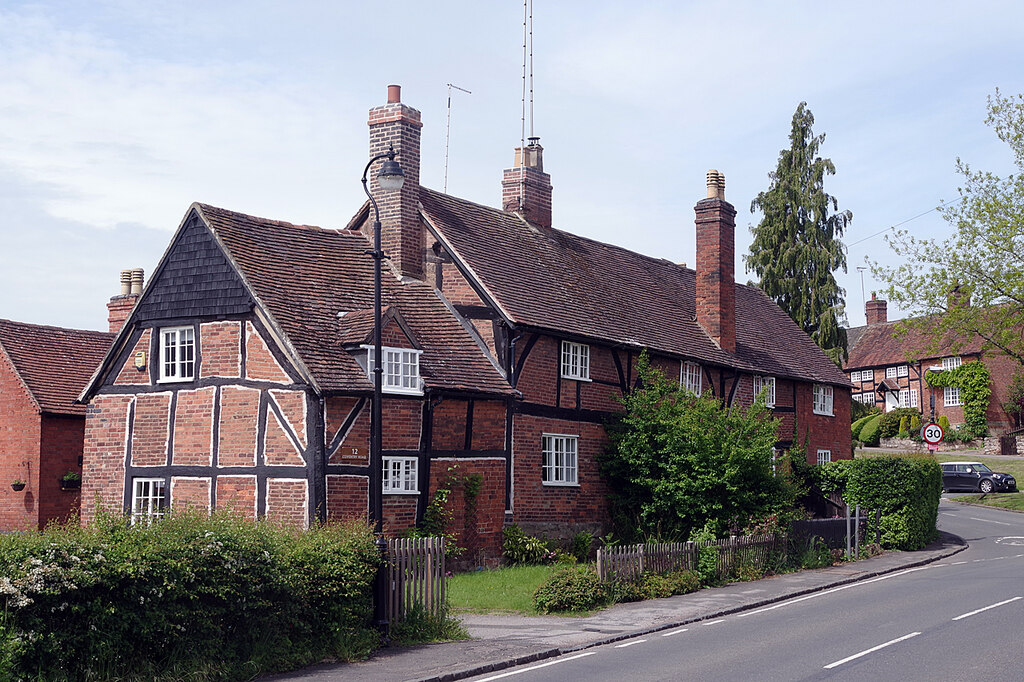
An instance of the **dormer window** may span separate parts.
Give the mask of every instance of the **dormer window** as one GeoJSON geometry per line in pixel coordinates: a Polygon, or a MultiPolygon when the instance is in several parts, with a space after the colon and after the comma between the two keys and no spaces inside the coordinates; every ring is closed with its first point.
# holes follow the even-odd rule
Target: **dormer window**
{"type": "MultiPolygon", "coordinates": [[[[390,347],[384,346],[382,350],[382,367],[383,371],[382,388],[384,392],[391,393],[413,394],[418,395],[422,394],[422,382],[419,369],[419,357],[422,351],[414,349],[390,347]]],[[[368,374],[372,379],[374,363],[374,350],[371,346],[367,347],[369,361],[367,369],[368,374]]]]}
{"type": "Polygon", "coordinates": [[[585,344],[563,341],[561,357],[561,374],[562,378],[586,381],[590,381],[589,370],[589,346],[585,344]]]}
{"type": "Polygon", "coordinates": [[[192,326],[161,328],[159,334],[160,382],[180,382],[193,380],[195,373],[195,332],[192,326]]]}

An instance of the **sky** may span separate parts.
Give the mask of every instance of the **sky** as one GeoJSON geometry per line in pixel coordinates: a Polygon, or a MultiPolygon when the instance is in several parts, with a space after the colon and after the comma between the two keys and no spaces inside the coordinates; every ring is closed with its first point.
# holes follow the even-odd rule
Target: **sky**
{"type": "MultiPolygon", "coordinates": [[[[33,2],[0,0],[0,318],[80,328],[106,329],[106,301],[119,291],[119,270],[139,266],[152,273],[193,200],[289,222],[342,228],[365,200],[359,180],[367,158],[367,110],[385,103],[387,84],[401,84],[403,102],[423,112],[421,182],[434,189],[444,188],[447,138],[447,192],[487,205],[499,205],[501,176],[523,134],[523,5],[520,1],[271,2],[258,0],[33,2]]],[[[814,132],[827,135],[820,152],[836,165],[824,188],[854,217],[846,234],[848,273],[838,272],[850,326],[864,324],[864,298],[884,286],[862,268],[868,259],[896,264],[882,233],[898,223],[918,236],[941,238],[950,233],[936,206],[957,199],[956,158],[1004,176],[1014,170],[1011,153],[985,124],[987,95],[1024,93],[1024,3],[1014,2],[650,2],[533,0],[533,114],[524,127],[542,139],[545,169],[552,178],[554,225],[560,229],[693,266],[695,246],[693,205],[705,195],[705,172],[714,167],[727,177],[726,198],[737,208],[736,281],[754,279],[742,262],[759,216],[750,212],[751,199],[768,187],[797,105],[804,100],[815,117],[814,132]]],[[[890,304],[889,320],[905,314],[890,304]]]]}

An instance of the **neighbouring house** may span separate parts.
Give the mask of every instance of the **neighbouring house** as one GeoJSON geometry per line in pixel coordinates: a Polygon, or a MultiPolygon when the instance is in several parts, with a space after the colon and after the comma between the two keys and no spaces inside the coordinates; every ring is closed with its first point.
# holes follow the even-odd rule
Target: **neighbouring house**
{"type": "Polygon", "coordinates": [[[885,411],[900,407],[918,408],[927,419],[945,416],[954,427],[964,422],[962,397],[957,386],[933,387],[926,384],[925,375],[928,370],[941,371],[954,369],[967,362],[983,361],[990,373],[992,391],[986,415],[991,436],[1000,436],[1019,426],[1003,407],[1017,364],[1013,359],[1003,353],[985,349],[982,338],[976,336],[970,339],[953,354],[941,355],[926,351],[928,341],[921,331],[911,328],[901,332],[900,321],[887,321],[887,302],[872,294],[872,299],[866,302],[866,326],[848,329],[849,355],[845,368],[853,385],[853,400],[876,406],[885,411]]]}
{"type": "MultiPolygon", "coordinates": [[[[778,448],[799,448],[811,463],[850,457],[850,381],[760,289],[734,283],[734,208],[724,198],[724,175],[708,172],[708,196],[696,204],[697,269],[693,270],[553,228],[550,176],[543,171],[543,149],[536,141],[515,151],[515,162],[502,178],[502,210],[428,190],[419,183],[420,112],[401,102],[399,86],[390,86],[387,104],[370,109],[370,156],[394,146],[407,179],[399,192],[373,192],[381,205],[383,247],[389,257],[384,286],[384,522],[389,533],[416,525],[439,487],[449,491],[457,533],[477,558],[499,555],[502,526],[515,522],[530,531],[560,534],[605,528],[609,512],[596,458],[606,443],[603,423],[620,408],[617,398],[637,383],[636,360],[646,348],[654,363],[693,392],[709,392],[732,404],[749,404],[762,389],[780,421],[778,448]]],[[[252,517],[266,516],[298,524],[367,516],[369,500],[370,341],[372,333],[372,214],[368,203],[340,230],[265,219],[193,203],[82,400],[88,402],[83,510],[88,519],[101,505],[149,518],[180,504],[233,509],[252,517]]]]}
{"type": "Polygon", "coordinates": [[[75,402],[113,340],[114,334],[0,320],[0,532],[43,528],[48,522],[66,520],[79,506],[79,479],[64,476],[70,473],[81,476],[86,407],[75,402]]]}

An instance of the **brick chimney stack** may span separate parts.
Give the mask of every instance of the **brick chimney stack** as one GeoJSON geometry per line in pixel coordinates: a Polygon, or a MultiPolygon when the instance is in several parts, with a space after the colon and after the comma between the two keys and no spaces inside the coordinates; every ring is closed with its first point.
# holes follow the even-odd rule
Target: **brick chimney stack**
{"type": "Polygon", "coordinates": [[[878,299],[873,291],[871,300],[866,302],[865,307],[865,312],[867,325],[887,322],[887,301],[882,299],[878,299]]]}
{"type": "MultiPolygon", "coordinates": [[[[369,158],[386,151],[391,144],[397,153],[396,161],[401,165],[406,180],[400,191],[382,192],[375,176],[379,169],[379,162],[370,169],[370,191],[379,205],[382,228],[382,247],[392,265],[401,276],[422,280],[424,275],[424,239],[419,217],[421,115],[419,111],[401,103],[401,86],[389,84],[387,104],[370,109],[368,123],[370,131],[369,158]]],[[[366,226],[367,231],[372,230],[372,214],[366,226]]]]}
{"type": "Polygon", "coordinates": [[[516,213],[531,223],[540,227],[547,228],[552,227],[552,188],[549,175],[543,171],[543,148],[539,143],[539,137],[530,137],[527,147],[516,147],[513,168],[504,170],[502,184],[502,208],[507,212],[516,213]]]}
{"type": "Polygon", "coordinates": [[[114,333],[119,332],[135,305],[143,290],[144,278],[143,268],[123,269],[120,275],[120,293],[112,297],[108,303],[108,322],[109,332],[114,333]]]}
{"type": "Polygon", "coordinates": [[[723,350],[734,354],[736,348],[735,287],[734,273],[735,229],[735,208],[725,200],[725,175],[715,170],[709,170],[707,174],[707,197],[696,204],[696,314],[698,323],[723,350]]]}

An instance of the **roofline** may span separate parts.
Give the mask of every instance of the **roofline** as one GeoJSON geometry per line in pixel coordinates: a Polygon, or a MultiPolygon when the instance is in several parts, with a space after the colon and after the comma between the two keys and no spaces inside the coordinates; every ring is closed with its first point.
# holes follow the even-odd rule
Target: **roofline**
{"type": "Polygon", "coordinates": [[[0,340],[0,352],[11,367],[13,372],[24,389],[32,402],[35,406],[38,413],[43,414],[43,410],[41,405],[36,397],[22,376],[16,365],[4,346],[2,340],[0,340]]]}
{"type": "Polygon", "coordinates": [[[466,261],[443,235],[440,230],[433,222],[420,203],[418,209],[429,231],[444,245],[445,249],[451,256],[457,267],[466,275],[474,289],[486,302],[499,313],[506,324],[513,325],[515,321],[509,312],[502,307],[492,292],[484,285],[479,277],[466,261]]]}
{"type": "Polygon", "coordinates": [[[286,350],[293,365],[314,391],[317,395],[322,395],[323,391],[312,374],[305,365],[287,335],[259,297],[236,262],[231,252],[223,242],[202,211],[202,204],[194,201],[189,210],[195,210],[221,250],[229,264],[255,302],[254,313],[263,322],[274,337],[274,341],[282,348],[286,350]]]}

